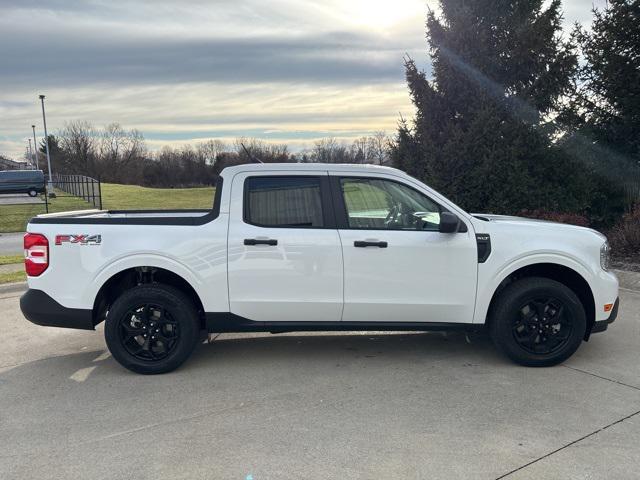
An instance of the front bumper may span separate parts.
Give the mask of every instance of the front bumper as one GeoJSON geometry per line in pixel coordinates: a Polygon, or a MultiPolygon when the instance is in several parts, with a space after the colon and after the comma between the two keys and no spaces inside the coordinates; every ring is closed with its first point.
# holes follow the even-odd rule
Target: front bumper
{"type": "Polygon", "coordinates": [[[42,290],[30,289],[20,297],[20,307],[22,312],[26,319],[37,325],[90,330],[94,330],[95,326],[93,322],[93,314],[91,310],[68,308],[61,305],[42,290]]]}
{"type": "Polygon", "coordinates": [[[617,298],[613,308],[608,319],[600,321],[596,321],[593,326],[591,333],[597,333],[605,331],[608,329],[609,324],[613,323],[616,319],[618,314],[619,304],[619,298],[617,298]]]}

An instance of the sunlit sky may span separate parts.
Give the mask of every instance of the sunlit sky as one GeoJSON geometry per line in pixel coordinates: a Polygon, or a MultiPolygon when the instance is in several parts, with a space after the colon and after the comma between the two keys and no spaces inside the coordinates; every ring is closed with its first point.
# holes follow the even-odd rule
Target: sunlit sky
{"type": "MultiPolygon", "coordinates": [[[[436,0],[323,0],[313,1],[289,0],[134,0],[123,2],[104,0],[0,0],[0,154],[15,158],[22,157],[35,122],[38,136],[44,135],[38,93],[46,94],[47,124],[49,133],[55,133],[69,120],[86,120],[99,127],[114,121],[142,132],[150,149],[217,138],[228,141],[240,135],[289,144],[295,150],[312,146],[316,139],[329,136],[348,140],[380,130],[393,133],[400,115],[410,118],[413,112],[404,80],[403,57],[407,53],[428,69],[424,24],[427,7],[437,8],[436,0]]],[[[602,7],[605,0],[564,0],[565,25],[568,29],[574,21],[589,24],[592,6],[602,7]]]]}

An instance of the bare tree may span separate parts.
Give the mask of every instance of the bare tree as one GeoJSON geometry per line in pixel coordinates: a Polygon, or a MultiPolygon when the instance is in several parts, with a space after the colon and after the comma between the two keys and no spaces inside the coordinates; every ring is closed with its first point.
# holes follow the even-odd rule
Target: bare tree
{"type": "Polygon", "coordinates": [[[92,176],[96,175],[95,167],[97,144],[97,135],[95,129],[89,122],[83,121],[66,122],[65,125],[59,136],[61,148],[63,149],[67,163],[62,170],[68,173],[78,173],[92,176]]]}
{"type": "Polygon", "coordinates": [[[143,135],[136,129],[128,130],[124,130],[119,123],[113,123],[106,126],[102,132],[100,145],[99,149],[100,153],[100,161],[105,168],[113,169],[114,176],[118,179],[123,179],[134,174],[135,168],[134,161],[143,157],[146,151],[143,135]]]}
{"type": "Polygon", "coordinates": [[[370,141],[369,137],[361,137],[353,141],[352,148],[352,156],[355,163],[369,163],[369,153],[370,141]]]}
{"type": "Polygon", "coordinates": [[[334,138],[331,137],[318,140],[315,144],[310,156],[313,162],[328,163],[353,163],[353,155],[344,143],[338,141],[334,138]]]}
{"type": "Polygon", "coordinates": [[[290,156],[287,144],[281,144],[271,143],[261,140],[253,138],[240,137],[235,140],[234,144],[237,155],[241,159],[246,163],[253,161],[250,157],[254,157],[266,163],[290,162],[290,156]],[[250,156],[245,152],[245,148],[249,152],[250,156]]]}
{"type": "Polygon", "coordinates": [[[227,145],[222,141],[218,139],[210,140],[198,144],[196,148],[199,156],[204,160],[206,164],[210,165],[214,165],[219,155],[226,151],[227,151],[227,145]]]}
{"type": "Polygon", "coordinates": [[[368,137],[368,157],[371,163],[382,165],[389,163],[390,155],[390,144],[391,140],[385,131],[376,131],[372,137],[368,137]]]}

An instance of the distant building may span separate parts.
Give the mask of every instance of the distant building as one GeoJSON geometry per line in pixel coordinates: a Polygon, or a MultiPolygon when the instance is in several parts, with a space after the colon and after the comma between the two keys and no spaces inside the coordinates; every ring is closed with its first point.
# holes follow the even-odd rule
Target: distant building
{"type": "Polygon", "coordinates": [[[25,161],[19,162],[20,161],[15,161],[1,155],[0,156],[0,170],[21,170],[32,169],[33,167],[31,164],[25,161]]]}

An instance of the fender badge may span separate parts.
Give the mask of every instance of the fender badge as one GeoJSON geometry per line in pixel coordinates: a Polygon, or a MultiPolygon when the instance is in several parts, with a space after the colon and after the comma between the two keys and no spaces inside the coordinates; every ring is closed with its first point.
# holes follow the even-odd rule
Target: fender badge
{"type": "Polygon", "coordinates": [[[97,245],[101,244],[101,235],[95,235],[81,234],[79,235],[56,235],[55,240],[55,245],[61,245],[65,243],[84,245],[97,245]]]}

